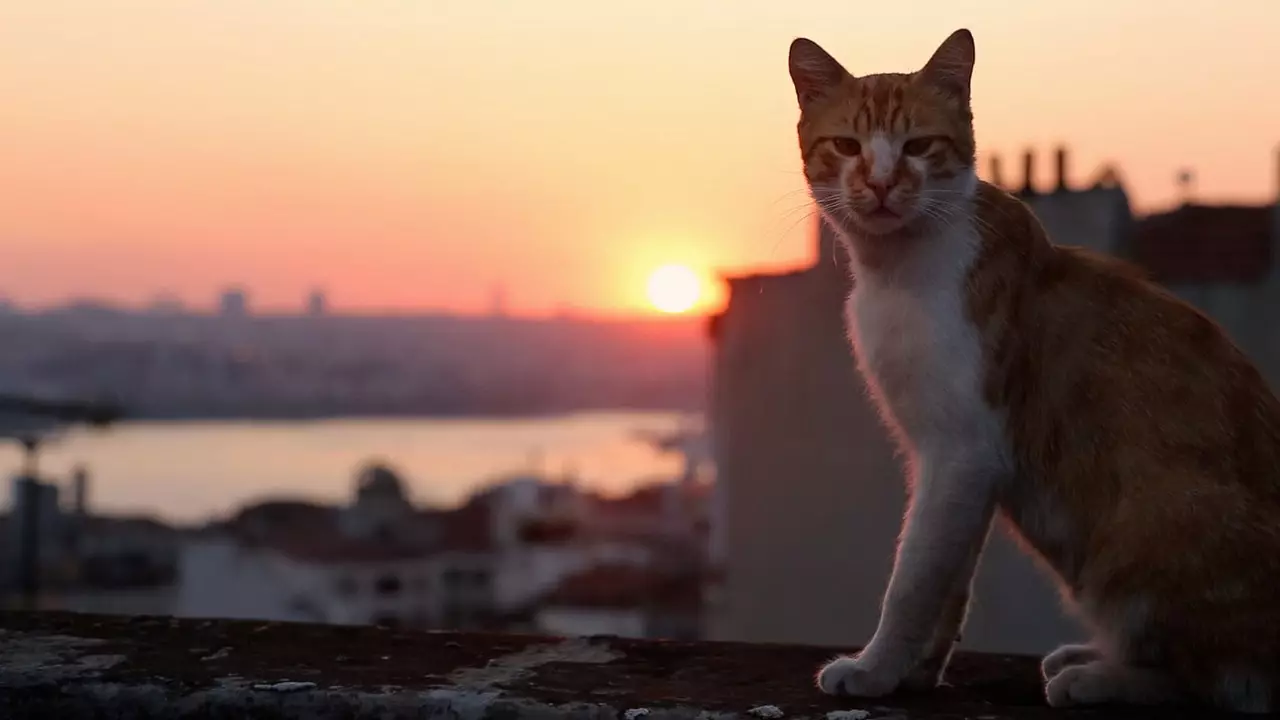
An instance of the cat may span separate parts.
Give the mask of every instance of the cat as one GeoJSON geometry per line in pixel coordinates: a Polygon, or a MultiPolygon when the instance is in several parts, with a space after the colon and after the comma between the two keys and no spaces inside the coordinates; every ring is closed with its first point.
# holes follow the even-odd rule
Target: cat
{"type": "Polygon", "coordinates": [[[972,578],[994,520],[998,519],[1058,582],[1064,601],[1090,628],[1091,643],[1060,647],[1041,660],[1048,706],[1204,702],[1239,712],[1280,710],[1280,403],[1259,372],[1214,322],[1119,259],[1052,242],[1027,204],[976,177],[971,91],[975,46],[969,30],[950,34],[918,72],[853,75],[816,43],[800,37],[790,46],[789,67],[800,110],[798,141],[810,195],[847,250],[853,283],[845,315],[855,363],[887,429],[905,456],[909,500],[876,630],[860,654],[835,658],[818,671],[815,684],[825,693],[869,697],[939,685],[967,613],[972,578]]]}

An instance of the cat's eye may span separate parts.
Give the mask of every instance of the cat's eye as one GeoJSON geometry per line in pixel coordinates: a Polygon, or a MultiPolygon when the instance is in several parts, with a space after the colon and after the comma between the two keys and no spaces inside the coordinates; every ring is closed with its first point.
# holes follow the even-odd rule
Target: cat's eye
{"type": "Polygon", "coordinates": [[[840,154],[845,156],[852,157],[860,155],[862,150],[861,143],[857,140],[853,138],[843,137],[832,138],[832,143],[835,150],[840,154]]]}
{"type": "Polygon", "coordinates": [[[930,150],[934,143],[935,138],[931,137],[918,137],[906,141],[903,146],[903,154],[910,156],[919,156],[924,154],[930,150]]]}

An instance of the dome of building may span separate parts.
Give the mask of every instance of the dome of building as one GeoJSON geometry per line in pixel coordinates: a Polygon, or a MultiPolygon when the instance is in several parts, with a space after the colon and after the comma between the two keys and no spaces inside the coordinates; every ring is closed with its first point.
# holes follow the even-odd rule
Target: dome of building
{"type": "Polygon", "coordinates": [[[367,496],[405,498],[404,482],[395,471],[382,463],[373,463],[362,469],[356,477],[356,490],[357,498],[367,496]]]}

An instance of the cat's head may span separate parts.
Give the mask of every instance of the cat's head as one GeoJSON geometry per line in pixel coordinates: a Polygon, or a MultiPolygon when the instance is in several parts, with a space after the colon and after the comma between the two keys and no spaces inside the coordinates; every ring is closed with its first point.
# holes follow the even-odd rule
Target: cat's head
{"type": "Polygon", "coordinates": [[[922,221],[950,222],[958,211],[958,204],[973,193],[975,153],[969,88],[976,53],[970,31],[960,29],[947,38],[923,67],[914,73],[886,73],[855,76],[814,42],[800,37],[790,45],[789,66],[801,110],[798,132],[806,179],[823,213],[839,227],[863,235],[887,236],[922,221]]]}

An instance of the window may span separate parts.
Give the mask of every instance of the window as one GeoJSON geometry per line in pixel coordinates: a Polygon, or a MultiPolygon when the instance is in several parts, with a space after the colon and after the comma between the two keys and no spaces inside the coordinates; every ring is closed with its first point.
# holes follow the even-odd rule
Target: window
{"type": "Polygon", "coordinates": [[[357,594],[358,586],[354,578],[348,575],[345,575],[338,578],[335,583],[335,589],[338,594],[343,597],[351,597],[357,594]]]}
{"type": "Polygon", "coordinates": [[[392,574],[380,576],[375,582],[374,589],[378,595],[391,595],[398,594],[402,587],[402,583],[399,577],[392,574]]]}
{"type": "Polygon", "coordinates": [[[373,617],[372,624],[380,627],[393,628],[399,627],[400,623],[399,619],[393,615],[385,614],[380,614],[373,617]]]}
{"type": "Polygon", "coordinates": [[[483,590],[490,586],[491,578],[489,571],[485,569],[473,569],[449,568],[444,572],[443,577],[444,584],[452,591],[483,590]]]}
{"type": "Polygon", "coordinates": [[[422,574],[417,574],[410,581],[410,589],[417,594],[424,594],[428,588],[428,579],[422,574]]]}

